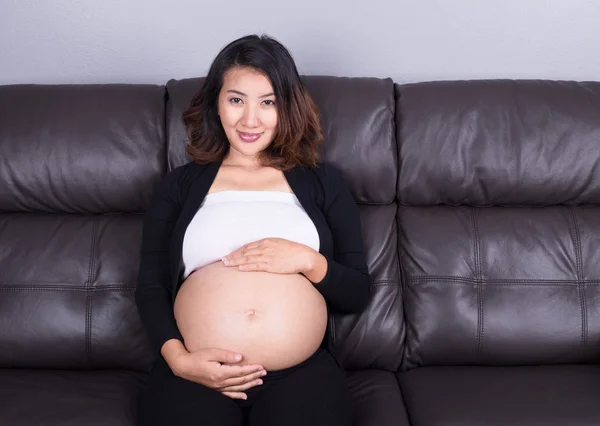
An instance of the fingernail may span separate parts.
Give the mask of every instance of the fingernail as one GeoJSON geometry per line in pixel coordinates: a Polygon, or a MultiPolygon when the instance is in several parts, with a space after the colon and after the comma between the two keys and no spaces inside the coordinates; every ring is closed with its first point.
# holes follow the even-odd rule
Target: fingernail
{"type": "Polygon", "coordinates": [[[229,261],[227,258],[228,257],[224,257],[221,259],[222,261],[225,265],[229,265],[230,262],[229,261]]]}
{"type": "Polygon", "coordinates": [[[261,376],[265,376],[267,373],[268,372],[264,371],[261,373],[261,376]]]}
{"type": "Polygon", "coordinates": [[[263,383],[263,381],[262,380],[258,380],[258,385],[262,385],[263,383]]]}
{"type": "Polygon", "coordinates": [[[239,268],[241,270],[245,270],[245,267],[242,265],[240,265],[239,268]]]}
{"type": "Polygon", "coordinates": [[[240,354],[236,354],[234,357],[235,360],[238,361],[242,359],[240,358],[242,358],[240,354]]]}

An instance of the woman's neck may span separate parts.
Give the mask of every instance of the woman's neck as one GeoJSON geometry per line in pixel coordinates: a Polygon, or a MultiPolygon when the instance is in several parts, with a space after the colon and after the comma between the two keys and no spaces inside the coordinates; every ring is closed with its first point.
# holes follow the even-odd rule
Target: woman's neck
{"type": "Polygon", "coordinates": [[[256,170],[260,169],[264,167],[260,161],[258,155],[254,157],[247,157],[239,155],[234,155],[230,152],[224,159],[222,163],[223,165],[233,167],[239,167],[248,170],[256,170]]]}

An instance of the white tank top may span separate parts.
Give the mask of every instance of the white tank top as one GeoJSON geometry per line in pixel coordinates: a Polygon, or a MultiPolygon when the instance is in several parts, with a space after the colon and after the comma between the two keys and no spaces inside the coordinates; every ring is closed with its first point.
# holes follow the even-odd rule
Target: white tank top
{"type": "Polygon", "coordinates": [[[319,236],[316,227],[300,203],[295,194],[275,191],[235,191],[231,190],[207,194],[201,206],[188,226],[184,236],[182,255],[184,266],[184,279],[188,277],[193,271],[208,264],[219,260],[245,244],[265,238],[282,238],[306,245],[318,252],[320,244],[319,236]]]}

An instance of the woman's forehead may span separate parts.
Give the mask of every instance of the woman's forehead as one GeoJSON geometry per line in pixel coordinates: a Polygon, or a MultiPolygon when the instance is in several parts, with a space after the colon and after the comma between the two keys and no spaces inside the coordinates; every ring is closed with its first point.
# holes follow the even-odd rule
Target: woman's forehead
{"type": "Polygon", "coordinates": [[[244,95],[251,96],[264,96],[273,92],[273,88],[269,79],[265,74],[258,70],[246,67],[243,68],[238,67],[229,69],[225,72],[223,80],[223,88],[225,91],[230,90],[235,90],[244,95]]]}

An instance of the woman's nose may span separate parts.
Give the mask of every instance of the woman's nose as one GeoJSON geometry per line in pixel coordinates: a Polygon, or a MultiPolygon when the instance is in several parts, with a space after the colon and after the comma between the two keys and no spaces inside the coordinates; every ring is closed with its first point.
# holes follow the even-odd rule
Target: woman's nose
{"type": "Polygon", "coordinates": [[[248,106],[244,109],[243,122],[244,126],[251,127],[258,127],[259,123],[258,111],[254,107],[250,106],[248,106]]]}

